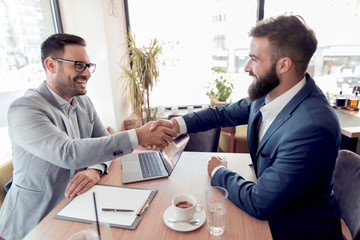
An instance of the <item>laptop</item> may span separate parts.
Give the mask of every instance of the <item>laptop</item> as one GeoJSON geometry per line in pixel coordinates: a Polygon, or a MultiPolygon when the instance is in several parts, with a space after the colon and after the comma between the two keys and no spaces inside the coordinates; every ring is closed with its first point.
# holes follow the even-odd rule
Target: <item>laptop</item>
{"type": "Polygon", "coordinates": [[[124,184],[142,181],[155,179],[162,178],[170,176],[178,161],[190,137],[186,134],[185,134],[178,137],[164,149],[161,151],[148,151],[137,153],[131,153],[121,157],[122,177],[122,181],[124,184]]]}

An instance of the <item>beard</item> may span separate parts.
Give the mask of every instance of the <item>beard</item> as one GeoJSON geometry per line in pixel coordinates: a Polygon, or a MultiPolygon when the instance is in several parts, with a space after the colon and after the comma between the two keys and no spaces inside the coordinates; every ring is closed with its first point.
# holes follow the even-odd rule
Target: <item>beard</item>
{"type": "Polygon", "coordinates": [[[249,72],[249,75],[255,77],[256,81],[249,86],[248,93],[248,97],[250,101],[251,102],[266,95],[267,94],[277,86],[279,85],[279,80],[277,77],[275,68],[275,64],[273,64],[268,72],[263,76],[256,76],[253,72],[249,72]]]}
{"type": "Polygon", "coordinates": [[[56,84],[57,93],[63,98],[67,100],[67,99],[71,99],[75,96],[85,95],[87,93],[86,84],[88,80],[89,79],[85,76],[77,75],[79,76],[72,77],[65,73],[66,72],[62,69],[61,69],[60,73],[55,82],[56,84]],[[85,87],[81,82],[85,83],[85,87]]]}

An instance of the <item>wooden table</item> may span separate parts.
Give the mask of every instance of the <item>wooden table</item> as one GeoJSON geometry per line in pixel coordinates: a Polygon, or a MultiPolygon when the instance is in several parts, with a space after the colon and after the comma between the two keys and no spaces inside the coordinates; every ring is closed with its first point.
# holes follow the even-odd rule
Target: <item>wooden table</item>
{"type": "MultiPolygon", "coordinates": [[[[198,229],[191,232],[177,232],[167,227],[163,221],[163,213],[171,204],[172,197],[178,194],[188,193],[194,195],[202,206],[205,206],[205,190],[210,187],[210,179],[207,172],[207,163],[213,155],[224,156],[228,161],[228,167],[242,175],[246,180],[256,181],[253,169],[247,165],[251,162],[249,154],[217,153],[183,152],[182,156],[172,174],[169,178],[147,181],[139,183],[127,184],[126,186],[145,188],[158,189],[158,192],[143,218],[135,230],[130,230],[118,228],[110,228],[115,239],[197,239],[220,239],[212,236],[208,233],[206,223],[198,229]]],[[[258,220],[241,210],[229,201],[228,203],[227,220],[225,232],[221,239],[261,239],[267,240],[272,239],[270,229],[267,221],[258,220]]],[[[77,222],[55,219],[52,217],[71,199],[65,199],[46,216],[25,238],[27,240],[42,240],[40,239],[64,240],[79,231],[84,230],[89,228],[89,224],[77,222]]],[[[109,174],[102,177],[99,183],[117,185],[123,185],[121,179],[121,160],[117,159],[110,165],[109,174]]]]}
{"type": "Polygon", "coordinates": [[[360,116],[358,111],[343,110],[335,109],[335,111],[338,117],[340,124],[342,137],[341,148],[343,149],[347,149],[356,152],[357,147],[358,139],[360,136],[360,116]]]}

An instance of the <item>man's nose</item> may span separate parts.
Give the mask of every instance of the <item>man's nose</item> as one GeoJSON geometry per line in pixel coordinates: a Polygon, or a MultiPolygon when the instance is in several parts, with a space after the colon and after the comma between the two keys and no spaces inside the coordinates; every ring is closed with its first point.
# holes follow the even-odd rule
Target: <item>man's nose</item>
{"type": "Polygon", "coordinates": [[[251,72],[252,71],[251,64],[251,58],[247,63],[244,69],[245,72],[251,72]]]}
{"type": "Polygon", "coordinates": [[[89,68],[87,66],[84,71],[83,70],[82,75],[86,76],[88,80],[91,76],[91,73],[89,68]]]}

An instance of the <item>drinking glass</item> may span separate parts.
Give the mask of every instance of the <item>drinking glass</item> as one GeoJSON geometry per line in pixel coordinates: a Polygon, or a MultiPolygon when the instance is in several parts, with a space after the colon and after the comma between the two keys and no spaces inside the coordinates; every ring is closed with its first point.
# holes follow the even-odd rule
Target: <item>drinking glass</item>
{"type": "MultiPolygon", "coordinates": [[[[109,224],[104,222],[100,222],[99,225],[101,238],[99,239],[104,240],[114,240],[109,224]]],[[[96,234],[98,237],[97,230],[97,224],[95,223],[94,222],[91,226],[91,230],[97,233],[96,234]]]]}
{"type": "Polygon", "coordinates": [[[219,236],[223,234],[225,230],[226,218],[226,214],[228,194],[227,190],[221,187],[212,187],[208,190],[206,192],[207,214],[207,219],[208,229],[209,233],[215,236],[219,236]]]}

